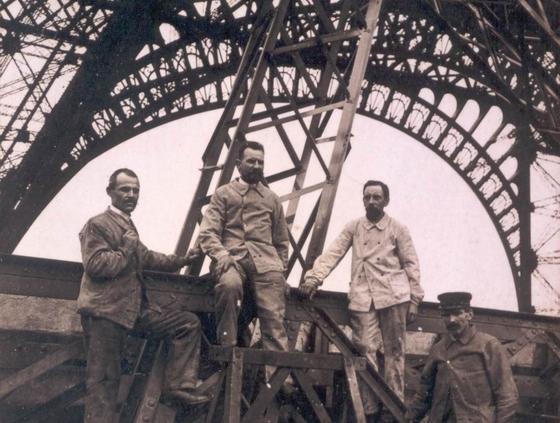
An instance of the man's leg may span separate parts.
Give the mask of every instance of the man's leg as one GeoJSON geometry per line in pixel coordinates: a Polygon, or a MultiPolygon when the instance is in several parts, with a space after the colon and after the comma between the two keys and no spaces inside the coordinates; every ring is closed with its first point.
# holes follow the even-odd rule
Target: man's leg
{"type": "MultiPolygon", "coordinates": [[[[257,308],[257,314],[259,319],[262,339],[263,349],[274,351],[289,351],[288,340],[284,322],[286,303],[285,293],[286,283],[284,276],[281,272],[270,272],[259,274],[255,273],[250,274],[250,282],[253,290],[253,294],[257,308]]],[[[265,369],[266,375],[268,381],[276,369],[267,365],[265,369]]]]}
{"type": "Polygon", "coordinates": [[[378,311],[379,323],[383,340],[384,354],[385,379],[387,383],[398,396],[404,401],[405,354],[406,320],[409,302],[396,305],[378,311]]]}
{"type": "Polygon", "coordinates": [[[87,356],[86,384],[87,394],[85,401],[85,410],[84,423],[112,423],[117,421],[118,413],[117,398],[120,379],[120,366],[126,331],[124,327],[106,319],[89,316],[82,316],[82,324],[86,340],[87,356]]]}
{"type": "Polygon", "coordinates": [[[226,272],[219,276],[218,281],[214,288],[215,306],[215,311],[217,330],[217,339],[219,344],[223,346],[235,346],[237,342],[238,318],[241,307],[243,296],[243,282],[245,275],[240,274],[238,270],[231,266],[226,272]]]}
{"type": "MultiPolygon", "coordinates": [[[[377,351],[382,347],[382,341],[377,312],[371,304],[370,310],[365,312],[349,310],[350,318],[350,326],[352,330],[352,341],[359,351],[363,355],[372,363],[376,370],[379,369],[377,357],[377,351]]],[[[370,389],[364,383],[360,383],[359,386],[365,414],[372,415],[379,411],[378,400],[370,389]]]]}
{"type": "Polygon", "coordinates": [[[169,343],[169,348],[166,371],[164,391],[181,390],[193,390],[196,386],[198,379],[198,373],[200,357],[201,329],[200,321],[196,315],[188,311],[169,309],[161,312],[147,308],[144,308],[134,330],[142,335],[162,339],[169,343]]]}

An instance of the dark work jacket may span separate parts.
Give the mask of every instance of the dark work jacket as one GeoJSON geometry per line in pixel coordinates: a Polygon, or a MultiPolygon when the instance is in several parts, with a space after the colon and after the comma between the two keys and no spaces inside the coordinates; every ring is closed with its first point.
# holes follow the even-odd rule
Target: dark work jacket
{"type": "Polygon", "coordinates": [[[408,410],[407,417],[413,421],[419,422],[429,409],[429,422],[443,422],[446,411],[452,409],[457,422],[498,423],[513,421],[518,399],[518,392],[513,378],[509,359],[500,342],[490,335],[476,331],[475,326],[469,326],[459,340],[454,340],[448,333],[433,346],[421,376],[420,385],[408,410]]]}
{"type": "Polygon", "coordinates": [[[171,255],[166,255],[148,250],[140,241],[135,252],[130,253],[123,248],[122,237],[127,230],[136,230],[129,219],[108,208],[105,212],[90,219],[80,233],[80,238],[82,258],[84,268],[78,300],[78,312],[108,319],[131,330],[139,314],[143,295],[142,271],[146,269],[164,271],[174,271],[179,269],[178,257],[171,255]]]}

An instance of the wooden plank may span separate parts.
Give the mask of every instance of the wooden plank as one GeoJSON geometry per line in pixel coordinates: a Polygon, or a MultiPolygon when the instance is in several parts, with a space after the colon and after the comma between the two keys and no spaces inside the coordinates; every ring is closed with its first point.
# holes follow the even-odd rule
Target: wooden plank
{"type": "Polygon", "coordinates": [[[158,408],[164,377],[166,362],[166,354],[164,354],[164,345],[163,341],[160,341],[158,346],[153,364],[148,376],[142,398],[138,406],[136,414],[134,419],[134,423],[144,423],[154,421],[158,408]]]}
{"type": "MultiPolygon", "coordinates": [[[[307,376],[302,370],[298,369],[294,369],[292,373],[300,386],[305,393],[309,402],[313,409],[316,415],[322,423],[329,423],[332,421],[321,401],[314,389],[310,381],[307,376]]],[[[364,422],[357,422],[360,423],[365,423],[365,419],[364,422]]]]}
{"type": "Polygon", "coordinates": [[[244,364],[244,353],[243,349],[234,347],[231,351],[231,359],[227,371],[225,396],[224,405],[224,417],[223,421],[227,423],[239,423],[240,419],[241,405],[241,396],[242,376],[244,364]]]}
{"type": "Polygon", "coordinates": [[[345,374],[352,403],[357,423],[364,423],[366,422],[363,405],[361,397],[359,390],[358,382],[356,372],[353,361],[347,357],[344,357],[345,374]]]}
{"type": "MultiPolygon", "coordinates": [[[[342,354],[323,354],[296,352],[272,351],[247,348],[235,348],[243,352],[245,365],[263,365],[273,363],[277,366],[284,367],[311,369],[344,370],[344,362],[342,354]]],[[[228,352],[227,348],[211,346],[209,350],[209,359],[219,361],[229,361],[228,352]]],[[[364,357],[353,357],[355,367],[361,370],[365,369],[366,361],[364,357]]]]}
{"type": "Polygon", "coordinates": [[[316,107],[306,111],[287,116],[282,118],[274,119],[270,121],[265,123],[252,125],[247,128],[246,133],[254,132],[282,124],[287,123],[303,118],[320,114],[337,109],[344,107],[346,101],[344,100],[329,104],[324,106],[316,107]]]}
{"type": "Polygon", "coordinates": [[[81,356],[83,353],[83,345],[81,341],[79,341],[63,347],[46,357],[8,377],[0,382],[0,400],[16,389],[22,386],[50,370],[71,359],[81,356]]]}
{"type": "Polygon", "coordinates": [[[5,423],[24,423],[56,420],[56,414],[61,412],[61,409],[65,408],[85,396],[86,390],[85,381],[76,383],[60,394],[50,400],[46,403],[35,408],[30,411],[28,410],[22,413],[5,423]]]}
{"type": "Polygon", "coordinates": [[[282,384],[290,373],[290,369],[286,368],[278,368],[273,375],[270,381],[260,387],[259,393],[249,409],[243,417],[242,423],[251,423],[261,421],[264,412],[270,403],[274,398],[278,392],[282,384]]]}
{"type": "Polygon", "coordinates": [[[309,39],[298,43],[283,46],[277,48],[272,51],[272,55],[277,55],[289,53],[290,54],[305,49],[319,46],[325,44],[339,41],[343,41],[358,37],[362,33],[362,29],[352,29],[352,30],[336,32],[309,39]]]}

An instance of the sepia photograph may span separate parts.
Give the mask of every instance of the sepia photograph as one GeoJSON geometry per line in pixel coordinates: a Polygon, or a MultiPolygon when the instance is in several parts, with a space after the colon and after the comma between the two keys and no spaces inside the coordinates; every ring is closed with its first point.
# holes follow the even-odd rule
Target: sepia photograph
{"type": "Polygon", "coordinates": [[[0,0],[0,423],[195,423],[560,422],[560,0],[0,0]]]}

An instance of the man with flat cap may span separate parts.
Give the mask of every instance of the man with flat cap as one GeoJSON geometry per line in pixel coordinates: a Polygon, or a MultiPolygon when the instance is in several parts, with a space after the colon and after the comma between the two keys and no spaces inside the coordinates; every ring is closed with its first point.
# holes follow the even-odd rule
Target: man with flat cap
{"type": "Polygon", "coordinates": [[[407,422],[420,422],[429,411],[429,422],[475,422],[480,423],[493,422],[500,423],[513,421],[518,400],[518,392],[514,381],[508,356],[499,340],[488,334],[477,331],[472,322],[473,312],[470,306],[471,294],[467,292],[447,292],[439,295],[441,315],[448,331],[432,348],[422,373],[419,387],[408,409],[407,422]]]}

